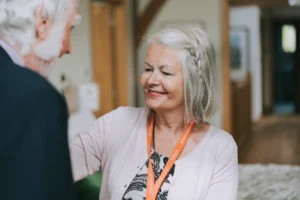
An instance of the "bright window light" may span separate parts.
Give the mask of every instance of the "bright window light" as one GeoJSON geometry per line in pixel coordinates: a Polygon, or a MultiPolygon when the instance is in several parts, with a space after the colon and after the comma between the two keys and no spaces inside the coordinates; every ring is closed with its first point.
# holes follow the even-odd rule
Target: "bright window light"
{"type": "Polygon", "coordinates": [[[282,48],[285,53],[294,53],[296,50],[296,30],[294,26],[292,25],[285,25],[283,26],[282,27],[282,48]]]}

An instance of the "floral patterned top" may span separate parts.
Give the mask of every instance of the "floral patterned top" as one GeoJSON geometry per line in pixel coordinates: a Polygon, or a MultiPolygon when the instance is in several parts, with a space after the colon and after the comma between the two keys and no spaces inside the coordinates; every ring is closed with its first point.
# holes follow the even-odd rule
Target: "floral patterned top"
{"type": "MultiPolygon", "coordinates": [[[[145,164],[145,165],[142,166],[140,170],[126,190],[122,199],[123,200],[144,200],[146,199],[147,177],[148,163],[148,159],[145,164]]],[[[160,175],[169,158],[162,155],[158,153],[152,149],[151,155],[151,159],[153,162],[153,168],[154,172],[155,180],[156,181],[160,175]]],[[[159,190],[156,200],[167,200],[168,194],[169,189],[171,181],[174,175],[175,169],[175,163],[173,166],[166,177],[159,190]]]]}

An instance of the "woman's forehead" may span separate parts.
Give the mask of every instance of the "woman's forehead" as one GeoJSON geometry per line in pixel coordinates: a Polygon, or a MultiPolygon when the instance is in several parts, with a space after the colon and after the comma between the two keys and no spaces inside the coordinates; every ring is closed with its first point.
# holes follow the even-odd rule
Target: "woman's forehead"
{"type": "Polygon", "coordinates": [[[180,50],[174,49],[162,44],[156,43],[155,44],[154,42],[149,45],[147,50],[147,54],[151,53],[152,54],[160,54],[160,55],[162,54],[166,56],[172,56],[176,55],[180,53],[180,50]]]}
{"type": "Polygon", "coordinates": [[[172,49],[162,45],[156,44],[151,44],[148,49],[147,52],[145,59],[145,62],[152,66],[158,66],[171,67],[175,65],[180,65],[180,51],[178,50],[172,49]]]}
{"type": "Polygon", "coordinates": [[[172,67],[172,65],[168,64],[169,63],[161,64],[158,62],[153,61],[153,62],[145,60],[145,64],[151,67],[159,67],[163,69],[167,69],[172,67]]]}
{"type": "Polygon", "coordinates": [[[156,68],[158,67],[164,69],[171,69],[175,67],[181,67],[181,64],[179,60],[175,59],[164,59],[166,60],[159,58],[161,59],[145,59],[145,60],[144,64],[150,67],[156,67],[156,68]]]}

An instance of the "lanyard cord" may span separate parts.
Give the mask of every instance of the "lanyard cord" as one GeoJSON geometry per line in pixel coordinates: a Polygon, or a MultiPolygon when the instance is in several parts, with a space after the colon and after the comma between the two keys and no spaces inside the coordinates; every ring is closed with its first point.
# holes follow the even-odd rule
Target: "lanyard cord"
{"type": "Polygon", "coordinates": [[[152,137],[152,142],[154,152],[155,150],[155,122],[154,125],[152,134],[153,136],[152,137]]]}
{"type": "Polygon", "coordinates": [[[154,173],[151,160],[151,149],[153,144],[154,126],[154,116],[152,116],[148,124],[147,143],[148,157],[149,161],[148,168],[147,188],[146,195],[146,200],[155,200],[158,193],[159,189],[165,178],[179,156],[185,145],[195,125],[195,123],[194,122],[190,122],[186,127],[181,135],[181,136],[170,156],[168,161],[164,167],[164,168],[157,180],[156,182],[155,180],[154,173]]]}

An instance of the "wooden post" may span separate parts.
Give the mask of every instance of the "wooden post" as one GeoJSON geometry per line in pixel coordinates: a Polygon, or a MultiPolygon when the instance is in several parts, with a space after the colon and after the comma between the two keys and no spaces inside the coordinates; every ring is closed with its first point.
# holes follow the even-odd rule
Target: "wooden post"
{"type": "Polygon", "coordinates": [[[127,10],[125,1],[122,1],[119,5],[113,8],[114,18],[115,23],[114,24],[114,28],[113,37],[114,45],[113,49],[114,49],[113,57],[115,68],[115,72],[116,100],[116,106],[128,106],[128,81],[127,50],[127,19],[126,21],[127,15],[127,10]]]}
{"type": "Polygon", "coordinates": [[[230,43],[229,34],[230,29],[229,26],[229,4],[228,0],[220,0],[221,2],[221,23],[222,29],[221,33],[222,49],[221,48],[222,53],[221,58],[222,76],[222,80],[223,102],[223,114],[222,119],[223,129],[230,133],[232,132],[232,115],[231,110],[232,112],[231,105],[231,82],[230,77],[231,79],[230,72],[230,50],[229,41],[230,43]]]}
{"type": "Polygon", "coordinates": [[[112,42],[111,23],[111,4],[105,3],[91,2],[91,29],[92,45],[93,67],[94,81],[99,84],[100,90],[100,111],[96,112],[96,116],[98,117],[114,109],[115,108],[113,90],[114,90],[113,75],[112,49],[111,40],[112,42]]]}

